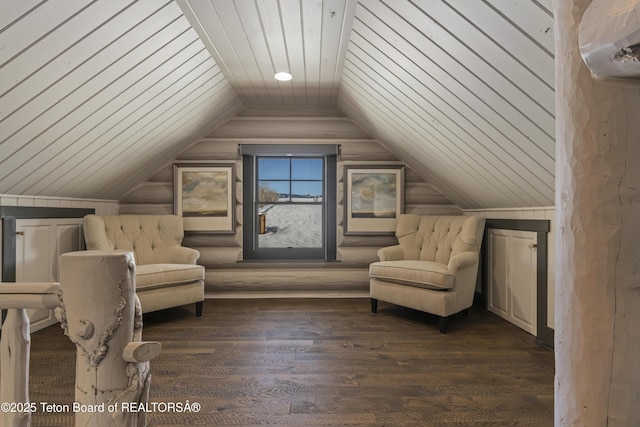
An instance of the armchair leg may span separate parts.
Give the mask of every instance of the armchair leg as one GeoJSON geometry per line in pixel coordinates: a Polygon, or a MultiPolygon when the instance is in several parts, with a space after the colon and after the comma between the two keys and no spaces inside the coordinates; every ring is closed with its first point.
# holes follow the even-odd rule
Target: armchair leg
{"type": "Polygon", "coordinates": [[[203,305],[203,301],[201,301],[196,303],[196,316],[199,317],[202,315],[203,305]]]}
{"type": "Polygon", "coordinates": [[[447,327],[446,329],[446,323],[447,317],[439,317],[439,329],[442,334],[446,334],[447,327]]]}
{"type": "Polygon", "coordinates": [[[378,303],[377,299],[375,299],[371,298],[371,309],[372,313],[377,313],[377,303],[378,303]]]}

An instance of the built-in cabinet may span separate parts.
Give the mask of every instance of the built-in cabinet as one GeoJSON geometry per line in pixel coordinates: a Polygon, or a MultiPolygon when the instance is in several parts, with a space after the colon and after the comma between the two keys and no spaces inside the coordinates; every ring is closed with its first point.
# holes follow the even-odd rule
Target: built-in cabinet
{"type": "MultiPolygon", "coordinates": [[[[81,250],[81,218],[40,218],[38,219],[16,219],[16,239],[15,266],[16,282],[59,282],[59,258],[63,253],[81,250]]],[[[52,310],[27,310],[31,325],[31,332],[36,331],[57,322],[52,310]]]]}
{"type": "MultiPolygon", "coordinates": [[[[0,276],[3,282],[58,282],[60,277],[59,266],[59,258],[61,254],[82,249],[81,221],[85,215],[95,213],[106,215],[117,213],[117,203],[109,201],[74,199],[60,199],[30,196],[13,196],[0,194],[0,276]]],[[[38,311],[28,311],[31,322],[31,332],[41,329],[55,322],[53,313],[48,310],[38,311]]]]}
{"type": "Polygon", "coordinates": [[[537,232],[489,228],[487,232],[488,254],[488,295],[487,302],[489,311],[516,325],[537,337],[537,245],[537,232]]]}

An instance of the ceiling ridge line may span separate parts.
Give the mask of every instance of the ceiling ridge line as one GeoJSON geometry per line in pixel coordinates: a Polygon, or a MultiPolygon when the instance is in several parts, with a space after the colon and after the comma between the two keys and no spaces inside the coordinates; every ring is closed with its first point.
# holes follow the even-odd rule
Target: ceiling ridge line
{"type": "Polygon", "coordinates": [[[321,121],[354,121],[346,116],[328,116],[324,117],[318,116],[236,116],[231,120],[246,121],[254,121],[261,120],[280,121],[289,120],[300,121],[304,120],[321,121]]]}

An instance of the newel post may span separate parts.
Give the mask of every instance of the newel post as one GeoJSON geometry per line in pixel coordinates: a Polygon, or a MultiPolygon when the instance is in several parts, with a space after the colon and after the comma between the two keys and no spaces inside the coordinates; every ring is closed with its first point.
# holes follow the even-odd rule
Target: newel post
{"type": "Polygon", "coordinates": [[[578,38],[580,22],[591,0],[555,0],[556,116],[556,290],[555,344],[556,358],[555,406],[555,426],[640,426],[640,90],[636,83],[595,81],[580,55],[578,38]]]}
{"type": "Polygon", "coordinates": [[[56,310],[56,316],[69,339],[77,345],[75,400],[75,427],[145,426],[145,411],[137,412],[123,411],[122,403],[147,404],[150,383],[149,361],[160,353],[160,342],[141,342],[142,328],[142,314],[135,290],[135,265],[133,253],[124,251],[86,251],[67,253],[61,256],[61,282],[60,305],[56,310]]]}

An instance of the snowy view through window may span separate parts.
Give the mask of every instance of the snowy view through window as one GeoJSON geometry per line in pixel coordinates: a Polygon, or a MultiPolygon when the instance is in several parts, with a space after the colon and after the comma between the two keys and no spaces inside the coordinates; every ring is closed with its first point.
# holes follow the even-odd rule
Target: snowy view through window
{"type": "Polygon", "coordinates": [[[322,227],[323,221],[323,180],[324,160],[320,158],[264,157],[258,159],[257,169],[258,183],[258,202],[259,229],[258,247],[263,248],[314,248],[323,247],[322,227]]]}

